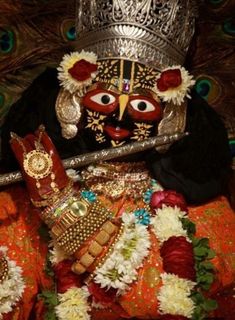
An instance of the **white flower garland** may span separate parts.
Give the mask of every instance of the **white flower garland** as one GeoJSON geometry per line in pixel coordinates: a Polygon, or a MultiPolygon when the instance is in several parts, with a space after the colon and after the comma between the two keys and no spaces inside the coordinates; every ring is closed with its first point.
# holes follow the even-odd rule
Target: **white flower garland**
{"type": "Polygon", "coordinates": [[[7,279],[0,283],[0,319],[2,319],[4,314],[11,312],[16,304],[20,299],[23,293],[25,286],[22,276],[22,271],[21,267],[17,266],[16,265],[15,261],[10,260],[6,255],[8,249],[5,247],[1,246],[0,248],[0,252],[2,252],[8,264],[8,274],[7,279]]]}
{"type": "Polygon", "coordinates": [[[179,315],[191,318],[193,314],[195,307],[194,303],[190,297],[191,291],[197,283],[192,282],[192,281],[180,278],[176,275],[164,273],[161,276],[164,285],[160,289],[158,295],[158,299],[160,303],[160,308],[159,306],[160,311],[164,314],[179,315]]]}
{"type": "Polygon", "coordinates": [[[88,289],[85,287],[80,288],[74,287],[72,287],[64,293],[58,295],[59,302],[59,306],[58,304],[55,309],[58,320],[88,320],[90,319],[89,310],[90,312],[90,307],[88,304],[87,300],[89,296],[88,289]]]}
{"type": "Polygon", "coordinates": [[[182,223],[181,223],[180,219],[185,218],[186,214],[186,212],[181,211],[177,206],[173,207],[175,208],[164,205],[163,205],[162,209],[157,209],[156,212],[156,216],[151,219],[151,224],[152,224],[155,235],[157,237],[161,244],[168,239],[173,236],[184,236],[190,242],[189,238],[187,236],[187,231],[183,229],[182,223]]]}
{"type": "MultiPolygon", "coordinates": [[[[170,88],[165,91],[160,91],[156,85],[155,89],[156,91],[158,96],[165,102],[173,102],[173,104],[177,105],[181,105],[186,97],[191,98],[189,94],[191,87],[195,84],[195,80],[193,80],[193,76],[191,76],[185,68],[181,66],[174,66],[166,68],[161,72],[164,72],[170,70],[179,69],[181,73],[182,82],[179,86],[174,88],[170,88]]],[[[157,78],[157,80],[160,79],[161,75],[160,73],[157,78]]]]}
{"type": "Polygon", "coordinates": [[[72,77],[68,71],[71,67],[72,68],[75,63],[83,59],[93,64],[97,64],[97,57],[95,53],[82,50],[81,52],[73,52],[69,54],[65,54],[58,68],[57,67],[58,73],[58,78],[60,81],[61,87],[62,85],[65,90],[68,90],[72,95],[75,91],[79,90],[83,90],[86,87],[90,85],[91,85],[92,81],[96,76],[97,72],[92,73],[90,78],[86,80],[82,81],[79,81],[72,77]]]}
{"type": "Polygon", "coordinates": [[[96,270],[94,280],[96,283],[100,284],[101,288],[113,288],[118,290],[117,293],[119,295],[125,293],[131,283],[136,280],[137,276],[137,269],[142,266],[143,259],[148,255],[149,249],[151,244],[150,239],[149,233],[146,226],[137,223],[135,216],[132,214],[123,214],[124,230],[123,234],[118,241],[114,247],[114,251],[101,267],[96,270]]]}

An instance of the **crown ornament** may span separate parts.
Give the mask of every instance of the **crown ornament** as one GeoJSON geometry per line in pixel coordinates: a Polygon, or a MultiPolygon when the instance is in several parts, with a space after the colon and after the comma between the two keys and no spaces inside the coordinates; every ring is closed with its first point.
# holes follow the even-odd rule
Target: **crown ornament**
{"type": "Polygon", "coordinates": [[[106,59],[124,59],[138,62],[160,71],[170,66],[183,64],[194,30],[194,21],[197,14],[196,4],[194,0],[107,0],[77,0],[77,27],[78,41],[77,50],[84,50],[93,52],[97,55],[99,60],[106,59]]]}

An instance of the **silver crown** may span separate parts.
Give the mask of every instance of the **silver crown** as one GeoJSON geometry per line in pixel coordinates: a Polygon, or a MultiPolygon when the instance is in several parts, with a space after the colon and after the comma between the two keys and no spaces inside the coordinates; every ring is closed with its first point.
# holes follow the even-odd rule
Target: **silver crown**
{"type": "Polygon", "coordinates": [[[117,0],[78,0],[77,5],[77,16],[78,50],[84,49],[88,51],[92,51],[97,54],[99,59],[113,59],[122,58],[139,62],[156,69],[160,71],[163,69],[172,65],[183,64],[194,30],[194,22],[197,10],[194,0],[117,0]]]}

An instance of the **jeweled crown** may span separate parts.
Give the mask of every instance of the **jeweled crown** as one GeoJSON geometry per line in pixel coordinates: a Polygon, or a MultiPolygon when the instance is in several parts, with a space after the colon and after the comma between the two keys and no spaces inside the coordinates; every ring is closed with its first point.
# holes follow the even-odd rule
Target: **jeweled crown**
{"type": "Polygon", "coordinates": [[[169,66],[178,64],[182,65],[194,31],[194,22],[197,10],[194,0],[93,0],[89,1],[85,0],[78,0],[77,5],[77,18],[78,50],[84,49],[88,51],[92,51],[96,53],[99,59],[111,59],[122,58],[139,62],[156,69],[160,71],[169,66]]]}

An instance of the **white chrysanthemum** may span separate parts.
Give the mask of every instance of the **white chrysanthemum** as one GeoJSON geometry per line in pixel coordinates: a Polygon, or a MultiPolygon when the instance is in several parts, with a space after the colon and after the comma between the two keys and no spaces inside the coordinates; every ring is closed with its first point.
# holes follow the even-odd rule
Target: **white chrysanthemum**
{"type": "MultiPolygon", "coordinates": [[[[169,70],[175,69],[179,69],[181,72],[182,83],[177,87],[175,88],[169,88],[168,90],[164,91],[160,91],[156,85],[155,89],[159,97],[165,102],[173,102],[173,104],[177,105],[181,105],[186,97],[191,98],[189,94],[190,90],[195,83],[195,80],[193,80],[193,76],[191,76],[185,68],[181,66],[173,66],[163,70],[162,72],[169,70]]],[[[161,76],[161,73],[157,78],[158,80],[161,76]]]]}
{"type": "Polygon", "coordinates": [[[164,314],[179,315],[184,316],[190,318],[192,317],[194,311],[195,305],[190,296],[192,290],[196,284],[192,281],[180,278],[176,275],[164,273],[161,276],[163,284],[159,291],[158,295],[158,299],[160,303],[159,307],[160,311],[164,314]]]}
{"type": "Polygon", "coordinates": [[[186,212],[181,211],[178,207],[174,207],[163,206],[162,209],[157,209],[156,212],[156,216],[151,219],[151,223],[153,227],[154,232],[161,244],[168,239],[173,236],[185,236],[188,241],[190,241],[187,237],[187,231],[183,229],[182,222],[179,220],[186,216],[186,212]]]}
{"type": "Polygon", "coordinates": [[[89,310],[90,312],[90,307],[88,304],[87,299],[89,295],[87,288],[83,287],[81,288],[73,287],[68,290],[64,293],[58,295],[59,303],[55,308],[56,314],[59,320],[88,320],[90,319],[89,310]]]}
{"type": "Polygon", "coordinates": [[[126,222],[124,231],[118,242],[116,244],[113,252],[103,265],[95,271],[95,275],[94,282],[99,283],[102,288],[113,288],[118,290],[117,294],[123,294],[128,288],[131,283],[136,280],[137,276],[137,269],[141,267],[144,259],[148,254],[151,243],[149,233],[146,226],[138,224],[132,224],[136,220],[134,215],[124,214],[123,220],[126,222]]]}
{"type": "Polygon", "coordinates": [[[12,311],[12,307],[19,301],[24,291],[25,285],[22,276],[22,271],[21,267],[17,266],[15,262],[11,260],[6,256],[7,248],[1,246],[0,248],[0,252],[2,252],[8,264],[8,275],[7,279],[3,281],[0,285],[0,319],[2,319],[4,314],[8,313],[8,312],[12,311]]]}
{"type": "Polygon", "coordinates": [[[97,61],[97,57],[95,53],[82,50],[81,52],[73,52],[69,54],[65,54],[58,68],[57,67],[58,73],[58,79],[60,80],[60,84],[64,87],[64,89],[68,90],[71,94],[78,90],[83,90],[83,89],[91,84],[97,73],[96,71],[92,73],[90,78],[84,81],[79,81],[73,78],[68,71],[71,67],[72,68],[75,63],[83,59],[95,65],[97,61]]]}
{"type": "Polygon", "coordinates": [[[123,223],[124,221],[125,227],[126,227],[130,226],[136,223],[136,218],[134,214],[127,213],[123,213],[122,218],[121,216],[123,223]]]}
{"type": "Polygon", "coordinates": [[[66,254],[63,250],[63,249],[58,246],[55,245],[52,250],[48,251],[50,252],[50,256],[49,259],[52,264],[53,265],[57,264],[62,261],[66,259],[69,259],[70,257],[70,256],[66,254]]]}

